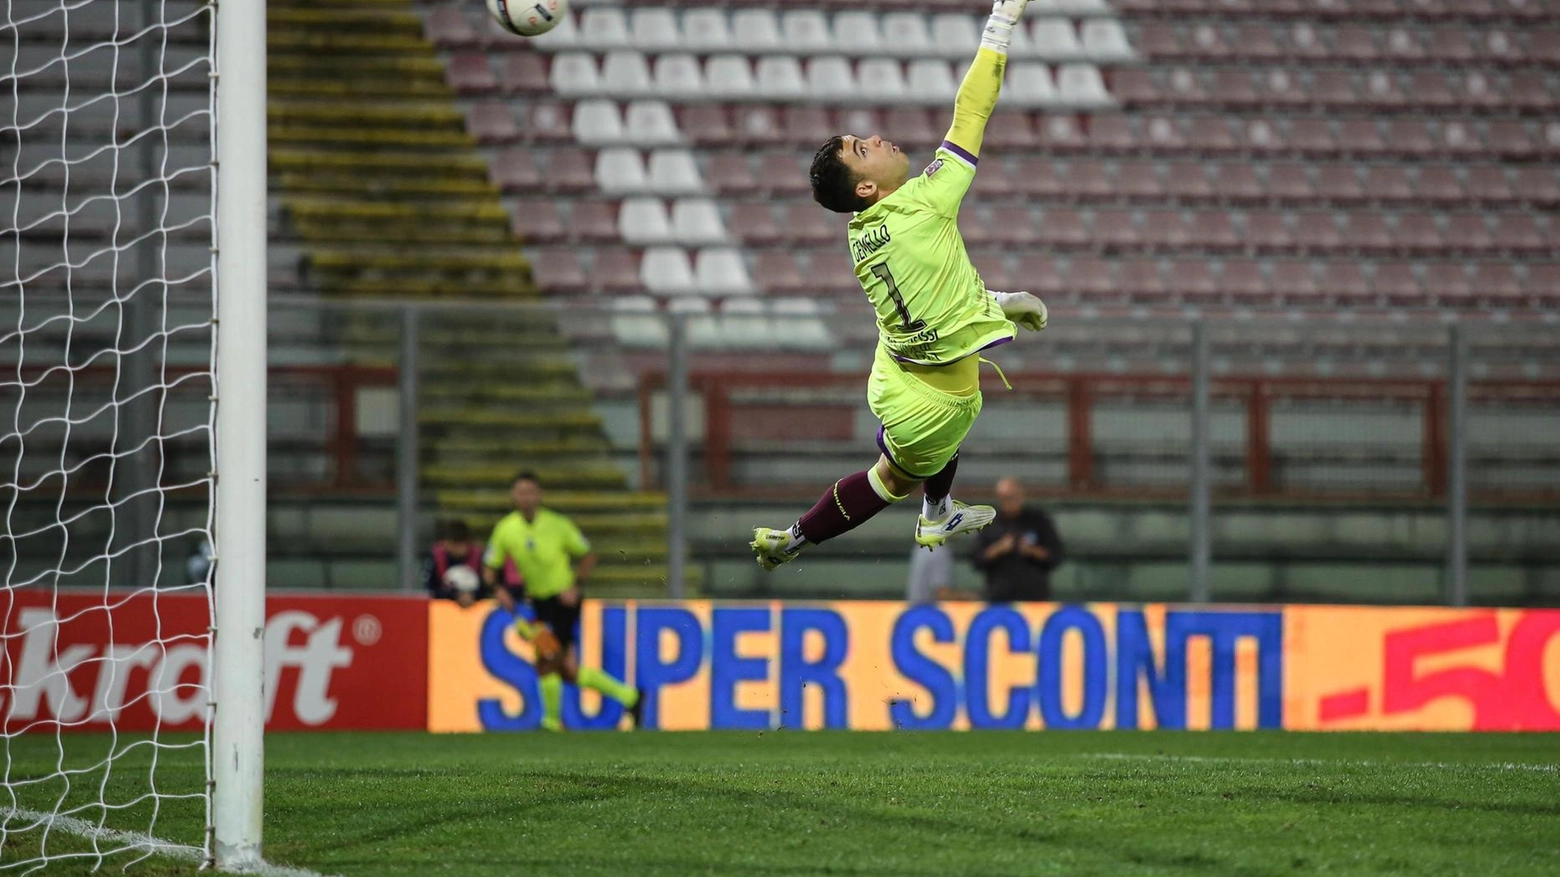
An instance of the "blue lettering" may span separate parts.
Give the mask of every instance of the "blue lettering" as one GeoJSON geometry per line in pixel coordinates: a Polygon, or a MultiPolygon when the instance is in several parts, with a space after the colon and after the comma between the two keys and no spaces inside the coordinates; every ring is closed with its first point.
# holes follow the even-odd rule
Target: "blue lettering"
{"type": "Polygon", "coordinates": [[[990,671],[990,641],[993,631],[1000,629],[1006,632],[1010,653],[1028,653],[1032,647],[1029,627],[1020,613],[1008,606],[995,606],[982,611],[974,617],[966,633],[964,665],[964,690],[967,714],[972,728],[996,728],[1023,729],[1031,708],[1032,694],[1030,686],[1013,686],[1009,688],[1006,709],[1000,715],[992,712],[988,694],[990,671]]]}
{"type": "MultiPolygon", "coordinates": [[[[626,610],[619,606],[603,608],[600,641],[594,644],[601,654],[596,665],[605,672],[619,679],[626,679],[626,610]]],[[[605,697],[601,698],[600,707],[595,715],[589,715],[583,710],[579,687],[566,684],[562,706],[562,716],[565,727],[571,730],[614,730],[619,726],[624,707],[616,701],[605,697]]],[[[585,644],[577,629],[575,640],[581,652],[581,663],[588,663],[583,653],[585,644]]]]}
{"type": "Polygon", "coordinates": [[[842,617],[836,612],[826,609],[797,608],[781,610],[780,682],[781,725],[801,728],[804,718],[804,691],[808,684],[816,685],[823,695],[823,724],[824,728],[839,729],[848,728],[848,695],[846,686],[838,671],[849,651],[849,631],[842,617]],[[824,653],[816,662],[806,662],[804,649],[807,631],[816,631],[823,635],[824,653]]]}
{"type": "Polygon", "coordinates": [[[1067,605],[1051,614],[1041,630],[1037,652],[1039,668],[1037,687],[1041,716],[1048,729],[1097,729],[1103,717],[1108,697],[1108,658],[1106,638],[1100,621],[1093,613],[1081,606],[1067,605]],[[1063,701],[1063,644],[1068,630],[1077,630],[1083,637],[1083,703],[1077,716],[1067,716],[1063,701]]]}
{"type": "Polygon", "coordinates": [[[1211,643],[1210,689],[1211,709],[1210,726],[1215,729],[1234,729],[1236,713],[1236,646],[1241,637],[1254,637],[1258,642],[1258,728],[1280,728],[1282,724],[1282,617],[1278,612],[1171,612],[1167,613],[1166,623],[1167,663],[1173,659],[1180,668],[1184,680],[1186,642],[1192,637],[1207,637],[1211,643]]]}
{"type": "Polygon", "coordinates": [[[739,634],[746,632],[763,632],[771,629],[771,609],[767,608],[717,608],[712,612],[710,717],[711,729],[765,729],[772,726],[772,711],[738,708],[735,702],[736,687],[739,682],[764,680],[768,678],[768,658],[737,657],[736,640],[739,634]]]}
{"type": "Polygon", "coordinates": [[[895,700],[890,705],[890,717],[896,727],[907,729],[948,729],[956,715],[958,695],[957,684],[951,672],[916,649],[914,639],[918,628],[929,628],[936,643],[949,643],[955,641],[954,628],[948,616],[935,606],[918,606],[902,612],[896,620],[891,636],[891,655],[898,673],[926,688],[931,701],[930,709],[923,715],[918,715],[912,701],[895,700]]]}
{"type": "Polygon", "coordinates": [[[1139,679],[1146,681],[1157,726],[1168,729],[1184,729],[1186,725],[1186,672],[1184,656],[1184,641],[1172,643],[1167,635],[1166,654],[1162,672],[1156,664],[1154,650],[1142,611],[1121,609],[1117,617],[1117,650],[1116,725],[1117,729],[1136,729],[1140,727],[1138,712],[1139,679]]]}
{"type": "MultiPolygon", "coordinates": [[[[507,684],[521,695],[521,711],[514,715],[507,714],[498,698],[484,698],[477,701],[477,715],[482,728],[491,731],[510,731],[534,729],[540,725],[540,702],[537,677],[533,665],[512,652],[505,645],[505,634],[513,625],[515,616],[500,608],[495,608],[484,619],[479,640],[480,657],[484,668],[489,674],[507,684]]],[[[531,619],[531,610],[525,606],[520,613],[531,619]]]]}
{"type": "Polygon", "coordinates": [[[696,674],[703,660],[702,628],[696,617],[689,611],[675,607],[643,607],[636,611],[636,653],[637,683],[646,699],[643,709],[643,717],[646,727],[659,727],[659,695],[661,687],[690,680],[696,674]],[[678,642],[674,658],[669,662],[663,660],[660,645],[662,631],[670,631],[675,634],[678,642]]]}

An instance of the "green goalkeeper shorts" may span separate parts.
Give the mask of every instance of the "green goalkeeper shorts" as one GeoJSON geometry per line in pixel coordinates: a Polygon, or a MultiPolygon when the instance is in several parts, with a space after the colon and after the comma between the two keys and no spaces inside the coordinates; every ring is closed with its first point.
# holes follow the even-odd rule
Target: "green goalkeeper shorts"
{"type": "Polygon", "coordinates": [[[868,384],[869,408],[881,424],[878,434],[878,446],[895,467],[912,478],[924,480],[940,472],[957,451],[982,409],[983,401],[980,393],[964,396],[947,393],[930,386],[905,371],[879,346],[868,384]]]}

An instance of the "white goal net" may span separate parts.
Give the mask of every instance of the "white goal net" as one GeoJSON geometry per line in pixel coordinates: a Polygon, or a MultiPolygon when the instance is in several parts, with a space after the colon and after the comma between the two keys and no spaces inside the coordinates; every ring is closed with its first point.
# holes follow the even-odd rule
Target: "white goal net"
{"type": "Polygon", "coordinates": [[[1,0],[0,67],[6,104],[0,106],[0,581],[0,711],[5,761],[0,811],[0,870],[35,871],[68,859],[75,870],[124,866],[158,852],[206,861],[210,847],[209,748],[213,612],[210,548],[214,527],[215,308],[214,7],[189,0],[1,0]]]}

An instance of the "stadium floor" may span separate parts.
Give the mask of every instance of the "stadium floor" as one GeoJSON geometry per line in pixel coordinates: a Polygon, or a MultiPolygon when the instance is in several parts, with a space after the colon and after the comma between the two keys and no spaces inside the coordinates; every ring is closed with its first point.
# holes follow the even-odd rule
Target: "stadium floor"
{"type": "MultiPolygon", "coordinates": [[[[1107,732],[865,734],[768,732],[444,736],[388,733],[275,734],[267,741],[266,859],[323,874],[356,875],[981,875],[1560,874],[1560,735],[1496,735],[1107,732]]],[[[70,737],[71,804],[97,800],[109,737],[70,737]]],[[[53,773],[58,752],[53,735],[9,740],[11,781],[53,773]]],[[[116,758],[106,798],[126,805],[145,789],[151,749],[139,747],[116,758]]],[[[192,844],[200,836],[202,801],[163,800],[152,834],[192,844]]],[[[162,790],[198,788],[200,749],[160,750],[155,780],[162,790]]],[[[37,854],[41,830],[25,831],[11,818],[0,868],[37,854]]],[[[19,807],[49,811],[65,786],[58,779],[21,788],[19,807]]],[[[195,875],[195,865],[158,856],[130,866],[129,875],[195,875]]],[[[110,812],[108,826],[146,831],[148,802],[110,812]]],[[[51,853],[89,850],[91,844],[55,830],[48,841],[51,853]]],[[[90,873],[96,856],[51,864],[46,874],[90,873]]],[[[121,853],[102,863],[111,874],[135,857],[121,853]]],[[[90,809],[75,816],[97,823],[102,812],[90,809]]]]}

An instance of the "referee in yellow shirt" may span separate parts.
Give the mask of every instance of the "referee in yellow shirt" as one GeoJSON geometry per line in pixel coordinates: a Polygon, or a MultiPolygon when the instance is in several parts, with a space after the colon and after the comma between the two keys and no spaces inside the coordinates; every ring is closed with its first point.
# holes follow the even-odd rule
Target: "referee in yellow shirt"
{"type": "MultiPolygon", "coordinates": [[[[514,478],[510,494],[515,509],[495,526],[484,557],[484,576],[490,586],[495,585],[506,561],[512,559],[523,577],[526,599],[535,611],[535,624],[518,619],[515,629],[534,645],[543,707],[542,727],[546,730],[562,731],[561,712],[562,686],[565,680],[597,691],[628,708],[637,728],[640,720],[640,693],[601,669],[579,666],[576,633],[581,613],[581,584],[588,579],[596,560],[588,541],[570,519],[541,505],[542,491],[538,476],[526,470],[514,478]]],[[[517,607],[505,605],[512,613],[517,607]]]]}

